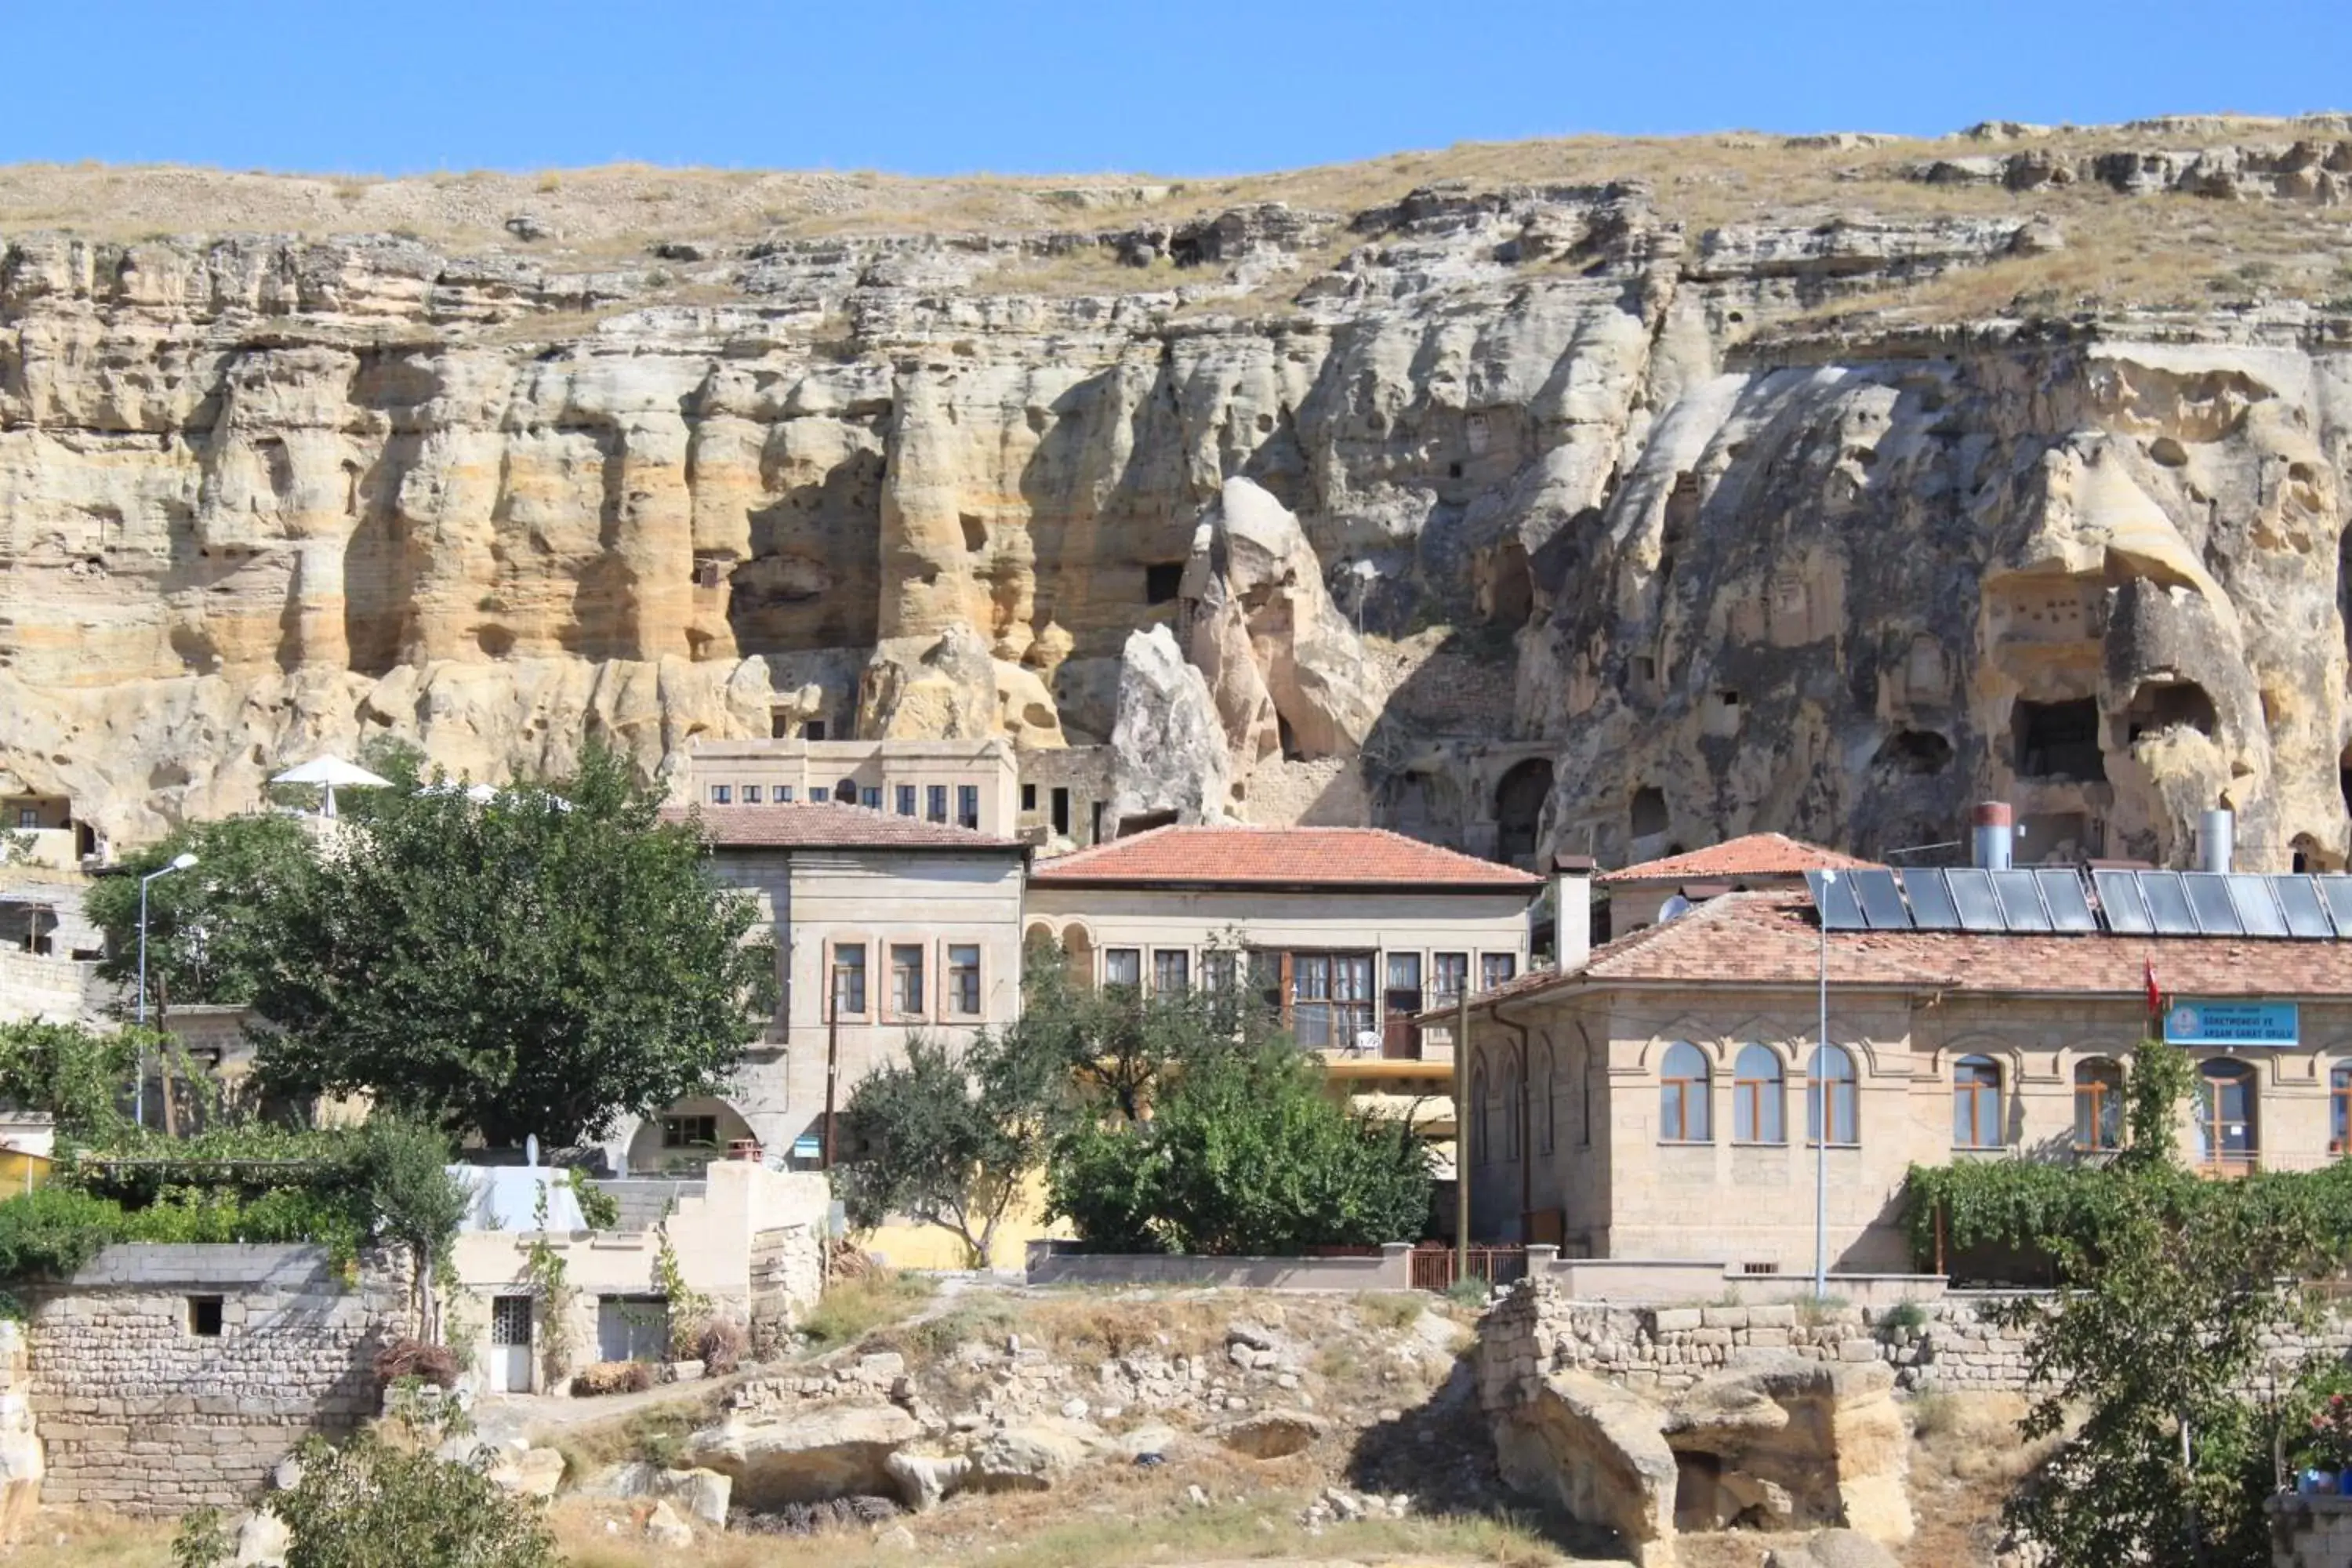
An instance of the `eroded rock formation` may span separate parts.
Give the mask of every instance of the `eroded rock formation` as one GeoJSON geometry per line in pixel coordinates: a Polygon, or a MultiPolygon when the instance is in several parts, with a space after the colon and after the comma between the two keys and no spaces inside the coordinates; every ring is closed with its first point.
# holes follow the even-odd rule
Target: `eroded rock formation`
{"type": "Polygon", "coordinates": [[[1025,749],[1111,740],[1137,676],[1129,637],[1161,627],[1204,681],[1224,754],[1189,783],[1123,773],[1133,811],[1374,820],[1507,856],[1561,847],[1614,858],[1767,826],[1874,851],[1948,839],[1973,797],[2017,801],[2028,854],[2180,855],[2199,809],[2234,805],[2249,861],[2339,863],[2351,845],[2342,563],[2352,345],[2324,298],[2068,314],[2026,285],[2074,242],[2053,188],[2143,212],[2221,197],[2323,210],[2345,198],[2343,126],[2317,122],[2235,142],[2227,125],[2129,127],[2097,143],[1989,127],[2021,151],[1917,156],[1864,137],[1814,139],[1801,155],[1853,163],[1852,198],[1703,223],[1641,181],[1433,185],[1340,212],[1261,203],[1100,230],[662,241],[658,267],[565,259],[536,222],[473,254],[405,238],[236,236],[119,243],[27,233],[0,259],[0,792],[62,795],[116,843],[251,804],[274,768],[389,732],[481,779],[566,766],[587,734],[613,739],[652,774],[695,737],[758,738],[823,718],[837,735],[1007,734],[1025,749]],[[1955,279],[2020,278],[2007,302],[1956,306],[1955,279]],[[1919,180],[1967,208],[1922,216],[1919,180]]]}

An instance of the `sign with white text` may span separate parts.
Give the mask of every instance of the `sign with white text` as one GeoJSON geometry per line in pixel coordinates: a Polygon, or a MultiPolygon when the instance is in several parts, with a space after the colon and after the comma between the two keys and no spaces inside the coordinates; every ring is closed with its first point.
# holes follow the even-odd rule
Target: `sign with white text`
{"type": "Polygon", "coordinates": [[[2164,1014],[2164,1037],[2168,1043],[2183,1046],[2294,1047],[2299,1043],[2299,1005],[2295,1002],[2200,999],[2181,999],[2169,1004],[2164,1014]]]}

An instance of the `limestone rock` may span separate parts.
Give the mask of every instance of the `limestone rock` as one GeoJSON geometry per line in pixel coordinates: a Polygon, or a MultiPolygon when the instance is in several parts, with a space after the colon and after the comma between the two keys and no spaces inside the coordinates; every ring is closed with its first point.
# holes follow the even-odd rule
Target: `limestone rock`
{"type": "Polygon", "coordinates": [[[657,1545],[672,1549],[689,1548],[694,1542],[694,1533],[691,1527],[685,1522],[667,1500],[655,1503],[645,1523],[645,1535],[657,1545]]]}
{"type": "Polygon", "coordinates": [[[1302,1410],[1270,1410],[1250,1413],[1213,1426],[1209,1435],[1231,1450],[1259,1459],[1283,1458],[1303,1451],[1324,1434],[1327,1426],[1321,1417],[1302,1410]]]}
{"type": "Polygon", "coordinates": [[[520,1449],[499,1449],[488,1468],[489,1479],[505,1489],[525,1497],[548,1498],[559,1491],[564,1477],[565,1463],[562,1454],[552,1448],[528,1447],[520,1449]]]}
{"type": "Polygon", "coordinates": [[[895,1405],[843,1405],[777,1415],[732,1415],[721,1425],[691,1435],[686,1455],[695,1467],[712,1470],[733,1480],[735,1501],[760,1510],[851,1496],[888,1494],[898,1489],[886,1464],[893,1451],[920,1435],[919,1424],[895,1405]]]}
{"type": "Polygon", "coordinates": [[[276,1513],[266,1508],[248,1512],[238,1525],[234,1560],[236,1568],[282,1568],[292,1543],[289,1528],[276,1513]]]}
{"type": "Polygon", "coordinates": [[[929,1510],[966,1479],[972,1468],[972,1460],[965,1455],[940,1456],[911,1454],[902,1450],[887,1456],[886,1469],[908,1510],[919,1512],[929,1510]]]}
{"type": "Polygon", "coordinates": [[[1104,1450],[1108,1444],[1100,1429],[1085,1421],[1062,1416],[1041,1418],[982,1434],[967,1450],[970,1485],[988,1490],[1043,1490],[1104,1450]]]}
{"type": "Polygon", "coordinates": [[[1766,1558],[1765,1568],[1898,1568],[1898,1560],[1885,1547],[1869,1536],[1854,1531],[1839,1529],[1818,1531],[1801,1547],[1776,1547],[1766,1558]]]}
{"type": "Polygon", "coordinates": [[[1571,1517],[1615,1531],[1640,1568],[1672,1568],[1678,1468],[1663,1434],[1663,1412],[1627,1390],[1578,1374],[1561,1374],[1544,1380],[1531,1399],[1496,1419],[1497,1462],[1509,1486],[1564,1509],[1571,1517]]]}
{"type": "Polygon", "coordinates": [[[1227,749],[1209,689],[1200,671],[1183,660],[1171,634],[1162,626],[1128,637],[1119,680],[1117,718],[1112,734],[1115,789],[1108,814],[1111,823],[1172,813],[1175,821],[1191,824],[1225,820],[1229,775],[1227,749]]]}

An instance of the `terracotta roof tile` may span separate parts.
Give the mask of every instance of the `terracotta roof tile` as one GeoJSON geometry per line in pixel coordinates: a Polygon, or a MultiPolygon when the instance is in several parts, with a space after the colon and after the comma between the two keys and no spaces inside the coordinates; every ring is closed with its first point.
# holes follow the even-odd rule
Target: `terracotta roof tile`
{"type": "MultiPolygon", "coordinates": [[[[2127,936],[2103,932],[2063,935],[1901,931],[1832,931],[1829,937],[1827,972],[1832,987],[1897,987],[1969,993],[2035,993],[2137,997],[2144,994],[2148,964],[2165,993],[2216,996],[2352,996],[2352,941],[2127,936]]],[[[1768,891],[1724,895],[1667,922],[1643,929],[1597,949],[1578,974],[1535,973],[1476,998],[1477,1005],[1577,983],[1673,983],[1696,988],[1717,985],[1814,984],[1822,949],[1809,897],[1802,892],[1768,891]]]]}
{"type": "Polygon", "coordinates": [[[1877,864],[1774,832],[1747,835],[1694,851],[1647,861],[1600,875],[1598,882],[1725,880],[1769,876],[1794,877],[1811,869],[1865,868],[1877,864]]]}
{"type": "Polygon", "coordinates": [[[1035,864],[1030,880],[1040,885],[1123,885],[1173,884],[1477,889],[1534,892],[1543,879],[1530,873],[1423,843],[1389,831],[1367,828],[1176,826],[1156,828],[1035,864]]]}
{"type": "Polygon", "coordinates": [[[661,819],[673,824],[697,820],[705,842],[722,847],[803,848],[844,847],[930,849],[1015,850],[1024,847],[1015,842],[954,826],[933,823],[857,805],[826,802],[767,805],[729,805],[663,808],[661,819]]]}

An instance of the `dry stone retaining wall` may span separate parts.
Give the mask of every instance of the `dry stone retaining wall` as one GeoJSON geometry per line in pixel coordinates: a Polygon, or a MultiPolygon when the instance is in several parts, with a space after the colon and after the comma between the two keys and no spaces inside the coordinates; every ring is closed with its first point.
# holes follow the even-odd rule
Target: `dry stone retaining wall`
{"type": "MultiPolygon", "coordinates": [[[[1908,1306],[1809,1308],[1794,1304],[1632,1307],[1570,1300],[1544,1280],[1516,1285],[1481,1325],[1481,1397],[1490,1411],[1523,1404],[1542,1376],[1574,1370],[1664,1394],[1685,1391],[1747,1349],[1787,1352],[1809,1359],[1851,1363],[1884,1362],[1894,1368],[1898,1388],[1910,1391],[2022,1392],[2029,1386],[2024,1337],[1989,1321],[1974,1300],[1952,1299],[1908,1306]]],[[[2352,1352],[2352,1325],[2336,1318],[2316,1336],[2283,1331],[2270,1336],[2265,1346],[2284,1364],[2313,1352],[2352,1352]]]]}
{"type": "Polygon", "coordinates": [[[371,1258],[355,1283],[345,1283],[321,1247],[305,1246],[135,1245],[109,1247],[65,1284],[42,1289],[30,1304],[31,1406],[47,1449],[47,1502],[136,1514],[174,1514],[203,1505],[236,1506],[257,1490],[271,1468],[306,1434],[347,1431],[375,1413],[379,1400],[373,1362],[384,1343],[414,1331],[405,1274],[371,1258]],[[218,1335],[194,1332],[191,1300],[221,1298],[218,1335]]]}

